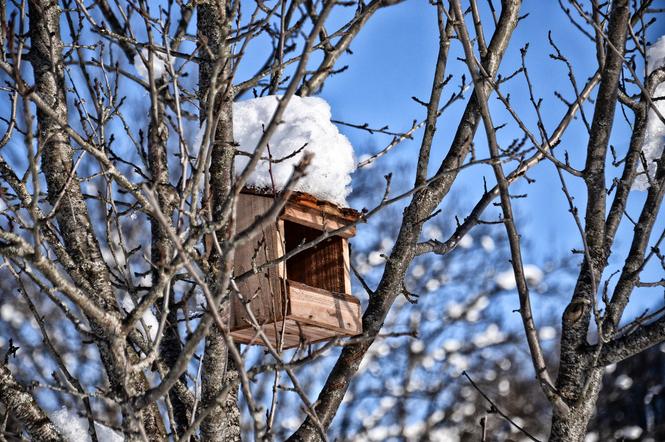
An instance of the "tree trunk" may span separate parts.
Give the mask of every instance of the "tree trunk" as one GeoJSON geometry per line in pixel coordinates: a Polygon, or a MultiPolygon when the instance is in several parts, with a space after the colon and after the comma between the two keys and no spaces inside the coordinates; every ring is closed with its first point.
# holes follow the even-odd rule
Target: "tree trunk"
{"type": "MultiPolygon", "coordinates": [[[[57,121],[37,109],[39,142],[43,152],[42,166],[48,187],[48,197],[51,204],[57,207],[56,218],[68,254],[77,265],[71,277],[86,291],[91,301],[101,306],[110,315],[120,319],[120,313],[116,302],[107,268],[94,232],[76,173],[73,169],[73,149],[69,142],[69,137],[57,121]]],[[[35,79],[36,92],[51,105],[53,110],[66,120],[67,112],[67,102],[65,96],[64,63],[62,57],[63,43],[60,37],[59,23],[61,11],[57,4],[49,0],[29,1],[30,34],[31,44],[30,59],[35,79]]],[[[119,397],[128,398],[147,389],[148,384],[143,373],[127,375],[127,362],[135,363],[139,356],[111,334],[105,324],[91,319],[91,326],[95,333],[100,355],[114,393],[119,397]]],[[[139,420],[151,440],[161,440],[166,433],[157,404],[152,404],[139,414],[139,420]]],[[[137,417],[132,410],[122,409],[128,438],[138,437],[137,417]]]]}
{"type": "MultiPolygon", "coordinates": [[[[220,222],[221,208],[230,193],[233,174],[233,165],[235,150],[233,139],[233,99],[231,50],[225,39],[229,34],[232,15],[230,4],[223,0],[211,0],[198,3],[197,24],[201,42],[201,62],[199,68],[199,92],[202,120],[206,120],[211,130],[210,194],[212,219],[220,222]]],[[[241,441],[240,415],[238,404],[239,375],[234,363],[230,360],[227,346],[221,331],[213,324],[206,338],[202,378],[202,410],[213,409],[201,423],[201,436],[203,440],[225,442],[241,441]]],[[[209,250],[210,276],[210,285],[215,298],[223,300],[227,289],[220,281],[225,281],[232,272],[233,266],[232,255],[220,256],[216,246],[211,245],[209,250]]],[[[232,221],[215,233],[218,244],[222,245],[233,228],[232,221]]],[[[223,307],[227,302],[223,301],[219,304],[223,307]]]]}
{"type": "Polygon", "coordinates": [[[552,419],[551,433],[549,438],[550,442],[583,442],[585,438],[588,424],[595,410],[595,407],[602,383],[603,369],[596,368],[589,372],[587,382],[588,384],[587,391],[583,398],[578,400],[575,406],[571,406],[570,410],[567,412],[554,408],[552,419]]]}

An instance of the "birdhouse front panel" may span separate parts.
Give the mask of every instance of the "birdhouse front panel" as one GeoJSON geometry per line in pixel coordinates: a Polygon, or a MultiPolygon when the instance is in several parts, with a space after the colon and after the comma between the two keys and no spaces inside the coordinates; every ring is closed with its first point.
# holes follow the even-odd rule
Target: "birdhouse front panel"
{"type": "MultiPolygon", "coordinates": [[[[237,341],[249,344],[265,344],[265,338],[275,347],[285,349],[338,336],[352,336],[362,333],[360,303],[351,293],[348,238],[355,233],[355,227],[349,227],[340,235],[332,235],[312,247],[304,249],[287,260],[256,273],[238,284],[239,293],[232,297],[231,333],[237,341]]],[[[236,276],[275,260],[328,232],[353,223],[357,218],[357,213],[349,209],[340,209],[331,204],[319,201],[306,194],[297,194],[289,200],[276,222],[266,225],[257,237],[235,251],[235,272],[236,276]]],[[[249,193],[241,193],[237,207],[237,229],[245,228],[267,212],[274,203],[274,196],[249,193]]]]}

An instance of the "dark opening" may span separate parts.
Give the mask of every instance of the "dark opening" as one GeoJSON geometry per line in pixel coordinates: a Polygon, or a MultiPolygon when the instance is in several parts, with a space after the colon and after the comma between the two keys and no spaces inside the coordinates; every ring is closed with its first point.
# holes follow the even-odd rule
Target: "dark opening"
{"type": "MultiPolygon", "coordinates": [[[[299,282],[314,287],[338,293],[344,293],[344,266],[342,238],[334,236],[313,247],[303,251],[286,261],[286,274],[288,280],[299,282]]],[[[285,220],[284,225],[286,253],[298,247],[304,242],[308,242],[320,236],[322,231],[285,220]]]]}

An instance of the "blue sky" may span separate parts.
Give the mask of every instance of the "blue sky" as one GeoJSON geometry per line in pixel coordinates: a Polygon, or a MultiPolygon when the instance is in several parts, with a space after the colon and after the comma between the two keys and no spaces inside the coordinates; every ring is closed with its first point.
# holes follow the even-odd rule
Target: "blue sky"
{"type": "MultiPolygon", "coordinates": [[[[378,12],[352,44],[353,55],[343,56],[338,65],[350,65],[347,71],[329,79],[321,95],[330,102],[335,119],[356,123],[368,123],[375,128],[388,124],[392,130],[407,130],[414,119],[422,120],[426,110],[409,97],[414,96],[427,101],[429,94],[438,45],[435,9],[426,2],[408,1],[378,12]]],[[[580,89],[596,69],[595,48],[591,42],[574,29],[556,2],[532,2],[526,1],[522,10],[529,15],[519,24],[500,70],[505,76],[520,67],[520,49],[528,42],[527,67],[533,80],[536,95],[544,99],[542,110],[547,129],[553,129],[565,111],[564,105],[553,95],[558,89],[569,101],[573,96],[566,70],[562,63],[550,59],[551,48],[548,42],[548,31],[552,31],[552,38],[574,66],[577,83],[580,89]]],[[[528,193],[529,199],[513,201],[523,234],[533,246],[526,254],[527,260],[537,261],[553,253],[563,254],[580,247],[581,241],[554,167],[544,161],[528,174],[537,181],[529,185],[520,180],[512,193],[528,193]]],[[[471,204],[482,192],[482,174],[491,184],[494,175],[488,165],[464,171],[450,193],[471,204]]],[[[431,168],[435,170],[448,148],[464,103],[458,103],[441,117],[433,148],[431,168]]],[[[557,149],[569,151],[573,165],[580,169],[584,167],[584,153],[588,137],[579,118],[573,125],[557,149]]],[[[512,103],[533,132],[537,134],[534,113],[529,103],[524,78],[519,76],[506,85],[512,103]]],[[[341,128],[360,152],[380,150],[391,139],[373,136],[353,129],[341,128]]],[[[521,134],[496,98],[491,100],[495,124],[509,123],[508,127],[499,133],[499,142],[506,145],[521,134]]],[[[420,138],[418,133],[414,140],[403,142],[393,153],[378,161],[389,162],[399,159],[411,165],[409,171],[413,174],[420,138]]],[[[629,308],[628,315],[641,311],[644,306],[662,302],[662,289],[637,291],[629,308]]],[[[624,222],[618,236],[616,252],[606,276],[621,264],[629,245],[632,227],[624,222]]],[[[630,133],[623,122],[621,112],[617,108],[617,121],[611,142],[619,152],[625,151],[630,133]]],[[[447,71],[458,78],[463,73],[469,77],[465,64],[457,59],[461,54],[458,42],[453,41],[447,71]]],[[[585,195],[583,183],[577,178],[568,175],[564,177],[574,194],[577,206],[583,214],[585,195]]],[[[637,217],[646,193],[632,191],[628,212],[637,217]]],[[[643,276],[646,281],[663,278],[661,268],[651,264],[643,276]]],[[[487,156],[481,130],[476,142],[481,156],[487,156]]],[[[650,42],[665,32],[661,25],[651,29],[650,42]]],[[[443,94],[445,100],[458,84],[453,79],[443,94]]],[[[664,216],[660,216],[654,231],[658,234],[665,226],[664,216]]],[[[491,23],[491,17],[485,14],[486,38],[490,37],[487,25],[491,23]]],[[[486,218],[498,213],[498,208],[489,208],[486,218]]],[[[592,116],[593,104],[585,106],[588,118],[592,116]]]]}
{"type": "MultiPolygon", "coordinates": [[[[426,1],[408,0],[400,4],[378,11],[351,45],[353,53],[344,55],[336,66],[350,65],[346,71],[329,79],[320,95],[331,104],[333,118],[353,123],[369,123],[373,128],[388,125],[395,131],[406,131],[414,120],[423,120],[426,110],[410,98],[428,99],[438,43],[435,9],[426,1]]],[[[573,65],[579,87],[596,70],[595,49],[592,43],[571,25],[556,1],[526,1],[522,11],[529,14],[519,25],[502,64],[501,73],[510,74],[520,67],[520,48],[529,43],[527,65],[534,82],[535,94],[544,99],[543,114],[547,129],[552,130],[566,109],[554,95],[555,90],[561,91],[566,98],[571,99],[572,91],[563,65],[550,59],[551,48],[548,43],[548,31],[573,65]]],[[[562,255],[581,246],[580,236],[571,216],[554,167],[544,161],[528,174],[536,182],[527,186],[523,180],[514,185],[513,194],[528,193],[529,198],[513,201],[522,234],[532,245],[525,252],[526,262],[539,262],[552,255],[562,255]]],[[[483,176],[490,184],[494,181],[490,166],[479,166],[462,171],[449,196],[471,205],[481,196],[483,176]]],[[[447,151],[464,103],[458,101],[440,119],[432,151],[431,170],[435,169],[447,151]]],[[[588,137],[579,119],[572,126],[557,149],[569,151],[574,166],[582,169],[588,137]]],[[[517,76],[504,87],[511,95],[511,101],[529,127],[536,133],[534,113],[529,103],[523,76],[517,76]]],[[[413,174],[421,134],[419,130],[412,141],[405,141],[390,154],[379,160],[382,167],[391,168],[393,164],[407,162],[406,174],[413,174]]],[[[237,82],[245,80],[263,63],[270,48],[264,38],[251,43],[237,73],[237,82]]],[[[358,155],[379,150],[390,141],[390,137],[370,135],[362,131],[341,127],[355,147],[358,155]]],[[[495,124],[508,123],[507,127],[499,132],[499,142],[505,146],[522,134],[497,100],[493,97],[491,103],[495,124]]],[[[446,72],[456,76],[444,91],[443,100],[457,90],[460,74],[469,77],[465,63],[456,59],[462,55],[458,42],[453,41],[446,72]]],[[[606,276],[621,265],[630,241],[631,226],[624,222],[619,232],[616,251],[606,276]]],[[[634,314],[647,305],[662,302],[662,289],[644,289],[635,295],[629,309],[634,314]]],[[[620,111],[616,111],[618,121],[611,140],[621,154],[625,150],[629,134],[620,111]]],[[[584,188],[579,179],[566,175],[569,187],[575,195],[578,208],[584,209],[584,188]]],[[[342,8],[341,12],[332,15],[328,27],[331,32],[352,16],[355,8],[342,8]]],[[[632,192],[629,212],[636,217],[645,193],[632,192]]],[[[133,98],[147,96],[146,92],[138,90],[124,79],[122,92],[133,98]]],[[[662,270],[652,264],[646,270],[644,279],[653,280],[662,278],[662,270]]],[[[480,2],[488,41],[491,21],[485,2],[480,2]]],[[[479,157],[487,157],[483,134],[480,130],[476,140],[479,157]]],[[[146,40],[144,25],[136,20],[135,34],[139,40],[146,40]]],[[[661,25],[651,28],[650,42],[665,32],[661,25]]],[[[131,116],[140,117],[147,102],[137,102],[131,116]]],[[[486,213],[485,219],[497,219],[498,209],[491,206],[486,213]]],[[[665,226],[662,215],[653,231],[659,233],[665,226]]],[[[191,69],[193,75],[182,81],[196,83],[196,69],[191,69]]],[[[181,49],[185,52],[193,50],[193,45],[185,43],[181,49]]],[[[68,29],[63,16],[62,26],[64,39],[68,29]]],[[[592,103],[585,106],[588,116],[592,116],[592,103]]],[[[453,224],[454,214],[443,213],[453,224]]],[[[195,20],[191,21],[190,32],[194,32],[195,20]]],[[[20,155],[9,160],[21,161],[20,155]]],[[[90,43],[100,40],[92,36],[90,43]]],[[[311,57],[315,60],[321,55],[315,54],[311,57]]],[[[455,214],[463,218],[466,212],[455,214]]],[[[653,3],[657,7],[663,0],[653,3]]],[[[509,171],[515,165],[507,165],[509,171]]]]}

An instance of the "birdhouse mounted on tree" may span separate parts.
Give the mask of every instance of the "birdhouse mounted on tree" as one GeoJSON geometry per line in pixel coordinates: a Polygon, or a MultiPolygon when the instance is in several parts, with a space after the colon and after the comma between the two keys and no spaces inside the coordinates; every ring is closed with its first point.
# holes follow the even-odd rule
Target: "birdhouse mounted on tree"
{"type": "MultiPolygon", "coordinates": [[[[340,234],[331,236],[320,243],[251,276],[238,283],[240,295],[231,300],[231,332],[236,342],[266,345],[258,330],[257,324],[274,347],[285,349],[341,336],[353,336],[362,333],[360,302],[351,293],[348,239],[355,234],[355,227],[351,226],[340,234]]],[[[293,193],[276,222],[267,224],[255,239],[236,249],[234,272],[237,276],[281,257],[322,234],[356,222],[359,216],[355,210],[342,208],[304,193],[293,193]]],[[[274,201],[274,196],[246,191],[239,196],[237,207],[237,229],[244,229],[269,210],[274,201]]]]}

